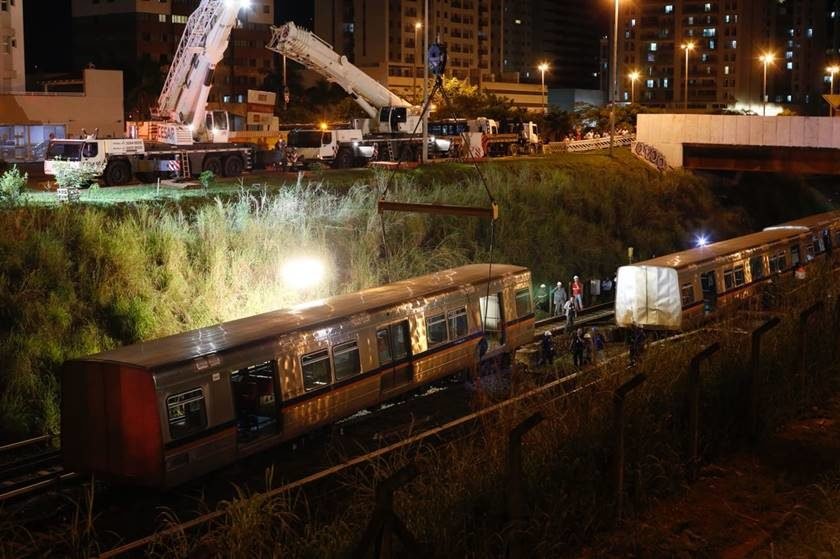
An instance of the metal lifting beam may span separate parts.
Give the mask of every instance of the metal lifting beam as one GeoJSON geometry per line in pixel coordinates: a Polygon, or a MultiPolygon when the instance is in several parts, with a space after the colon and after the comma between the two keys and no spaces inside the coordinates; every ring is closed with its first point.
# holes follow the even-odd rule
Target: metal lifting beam
{"type": "Polygon", "coordinates": [[[451,215],[465,217],[472,217],[487,218],[494,221],[498,219],[499,215],[499,210],[498,205],[493,201],[490,208],[485,208],[438,204],[412,203],[393,202],[380,199],[378,202],[378,213],[381,214],[386,211],[451,215]]]}

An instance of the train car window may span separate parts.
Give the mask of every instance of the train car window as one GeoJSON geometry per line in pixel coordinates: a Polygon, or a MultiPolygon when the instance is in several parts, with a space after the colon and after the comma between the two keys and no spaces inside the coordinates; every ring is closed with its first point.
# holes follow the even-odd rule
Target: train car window
{"type": "Polygon", "coordinates": [[[714,270],[700,274],[700,281],[704,304],[704,312],[710,312],[714,311],[716,304],[717,290],[714,270]]]}
{"type": "Polygon", "coordinates": [[[358,345],[356,341],[351,341],[333,346],[333,359],[336,381],[340,381],[356,375],[361,372],[358,345]]]}
{"type": "Polygon", "coordinates": [[[408,357],[410,348],[408,332],[408,321],[403,321],[377,331],[377,345],[380,366],[387,364],[393,361],[398,361],[408,357]]]}
{"type": "Polygon", "coordinates": [[[468,332],[468,325],[466,309],[464,306],[460,308],[449,312],[447,316],[448,320],[448,326],[451,340],[466,336],[468,332]]]}
{"type": "Polygon", "coordinates": [[[790,247],[791,259],[791,266],[795,267],[800,263],[801,259],[800,254],[800,250],[798,245],[793,245],[790,247]]]}
{"type": "Polygon", "coordinates": [[[526,288],[515,291],[515,302],[517,317],[522,317],[532,313],[533,311],[531,302],[530,289],[526,288]]]}
{"type": "Polygon", "coordinates": [[[761,256],[757,256],[750,259],[750,266],[752,281],[756,281],[760,279],[764,276],[763,257],[761,256]]]}
{"type": "Polygon", "coordinates": [[[725,270],[723,271],[725,289],[729,290],[742,285],[745,283],[744,270],[742,265],[734,268],[725,270]]]}
{"type": "Polygon", "coordinates": [[[407,320],[390,326],[390,330],[392,346],[392,355],[395,361],[404,359],[410,355],[410,349],[409,328],[407,320]]]}
{"type": "Polygon", "coordinates": [[[393,358],[391,348],[392,344],[390,338],[390,333],[388,327],[377,331],[376,336],[379,361],[380,366],[387,364],[393,361],[393,358]]]}
{"type": "Polygon", "coordinates": [[[304,389],[307,391],[318,389],[329,385],[331,381],[331,376],[329,354],[328,350],[322,350],[301,357],[301,363],[303,378],[304,389]]]}
{"type": "Polygon", "coordinates": [[[687,306],[693,303],[695,299],[694,291],[694,287],[692,283],[686,283],[681,286],[681,302],[682,306],[687,306]]]}
{"type": "Polygon", "coordinates": [[[442,314],[441,314],[426,318],[427,341],[429,346],[441,343],[447,341],[447,333],[445,315],[442,314]]]}
{"type": "Polygon", "coordinates": [[[784,251],[781,251],[770,257],[769,262],[770,273],[780,273],[786,269],[786,255],[784,251]]]}
{"type": "Polygon", "coordinates": [[[202,388],[197,388],[170,396],[166,399],[170,438],[177,439],[199,432],[205,428],[207,424],[205,401],[202,388]]]}
{"type": "Polygon", "coordinates": [[[806,245],[805,250],[805,256],[806,262],[813,260],[815,256],[816,252],[814,244],[810,243],[806,245]]]}

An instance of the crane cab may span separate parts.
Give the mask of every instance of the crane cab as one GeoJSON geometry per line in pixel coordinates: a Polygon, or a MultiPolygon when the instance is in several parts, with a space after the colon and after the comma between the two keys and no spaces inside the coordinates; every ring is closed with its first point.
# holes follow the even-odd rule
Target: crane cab
{"type": "Polygon", "coordinates": [[[212,110],[206,112],[205,119],[205,123],[207,134],[207,141],[214,143],[228,143],[230,134],[230,125],[229,112],[222,110],[212,110]]]}

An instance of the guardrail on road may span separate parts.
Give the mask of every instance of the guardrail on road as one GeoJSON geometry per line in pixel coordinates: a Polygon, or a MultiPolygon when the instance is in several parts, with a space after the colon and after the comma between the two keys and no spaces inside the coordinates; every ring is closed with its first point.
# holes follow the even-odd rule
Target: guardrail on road
{"type": "MultiPolygon", "coordinates": [[[[610,147],[610,137],[604,137],[568,142],[552,142],[544,145],[544,153],[572,153],[592,151],[607,149],[610,147]]],[[[635,134],[615,135],[614,146],[619,147],[630,146],[635,139],[635,134]]]]}

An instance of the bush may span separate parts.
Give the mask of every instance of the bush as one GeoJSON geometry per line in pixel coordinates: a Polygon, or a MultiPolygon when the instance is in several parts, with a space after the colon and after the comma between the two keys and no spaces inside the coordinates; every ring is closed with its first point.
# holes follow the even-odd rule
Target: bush
{"type": "Polygon", "coordinates": [[[105,164],[86,161],[81,162],[59,161],[58,160],[53,162],[56,183],[63,188],[74,188],[78,189],[85,188],[95,183],[97,178],[101,175],[104,170],[105,164]]]}
{"type": "Polygon", "coordinates": [[[11,169],[6,170],[0,177],[0,204],[14,204],[18,203],[25,189],[28,179],[28,173],[22,174],[15,164],[11,169]]]}
{"type": "Polygon", "coordinates": [[[215,178],[215,174],[210,170],[204,170],[199,175],[198,179],[203,188],[207,190],[215,178]]]}

